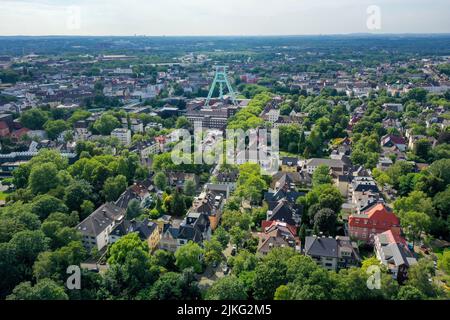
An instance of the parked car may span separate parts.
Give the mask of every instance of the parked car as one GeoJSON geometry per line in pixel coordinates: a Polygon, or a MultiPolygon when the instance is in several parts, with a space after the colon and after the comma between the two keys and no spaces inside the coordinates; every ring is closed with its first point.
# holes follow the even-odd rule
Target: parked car
{"type": "Polygon", "coordinates": [[[235,245],[232,247],[231,254],[233,256],[235,256],[237,252],[237,248],[235,245]]]}
{"type": "Polygon", "coordinates": [[[222,267],[222,270],[225,275],[229,273],[230,270],[228,265],[226,264],[225,263],[222,267]]]}

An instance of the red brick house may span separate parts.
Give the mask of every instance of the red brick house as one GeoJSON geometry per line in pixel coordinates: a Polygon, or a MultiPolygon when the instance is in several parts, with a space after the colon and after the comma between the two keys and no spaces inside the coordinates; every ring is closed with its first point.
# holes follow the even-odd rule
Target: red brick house
{"type": "Polygon", "coordinates": [[[259,242],[257,252],[263,255],[265,255],[270,252],[273,248],[282,247],[289,247],[293,248],[298,252],[300,252],[301,244],[299,237],[297,236],[296,227],[290,226],[284,222],[276,221],[270,221],[271,224],[263,228],[263,232],[258,233],[259,242]]]}
{"type": "Polygon", "coordinates": [[[26,128],[21,128],[21,129],[13,131],[11,134],[11,138],[15,140],[18,140],[28,133],[30,130],[26,128]]]}
{"type": "Polygon", "coordinates": [[[4,121],[0,121],[0,137],[4,137],[9,136],[10,132],[8,124],[4,121]]]}
{"type": "Polygon", "coordinates": [[[400,237],[401,230],[399,218],[388,208],[383,203],[379,203],[358,214],[353,214],[349,216],[348,222],[349,236],[354,239],[363,241],[369,243],[373,243],[374,235],[390,230],[395,237],[400,237]]]}

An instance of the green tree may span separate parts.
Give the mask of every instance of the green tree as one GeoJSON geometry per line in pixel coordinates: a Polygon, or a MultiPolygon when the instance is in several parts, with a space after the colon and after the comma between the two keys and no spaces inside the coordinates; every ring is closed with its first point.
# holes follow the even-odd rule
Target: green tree
{"type": "Polygon", "coordinates": [[[33,203],[32,201],[31,211],[39,216],[41,220],[46,219],[51,213],[56,212],[63,212],[63,213],[68,211],[68,209],[64,203],[64,202],[57,198],[47,194],[41,195],[34,198],[33,203]]]}
{"type": "Polygon", "coordinates": [[[290,300],[291,298],[291,291],[288,285],[280,285],[276,290],[274,296],[274,300],[283,300],[281,301],[290,300]]]}
{"type": "Polygon", "coordinates": [[[323,185],[315,186],[306,196],[305,202],[308,208],[316,204],[318,205],[318,209],[327,208],[331,209],[335,212],[340,212],[341,207],[343,202],[340,192],[337,188],[332,185],[325,184],[323,185]]]}
{"type": "Polygon", "coordinates": [[[425,89],[421,88],[414,88],[410,90],[409,90],[407,94],[408,101],[409,100],[414,100],[418,102],[425,102],[427,94],[427,92],[425,89]]]}
{"type": "Polygon", "coordinates": [[[220,279],[213,284],[208,290],[206,294],[206,300],[245,300],[248,298],[245,286],[243,282],[237,277],[232,275],[228,275],[220,279]]]}
{"type": "Polygon", "coordinates": [[[59,182],[57,175],[58,171],[57,166],[53,163],[43,163],[45,164],[40,164],[33,166],[30,173],[29,184],[31,190],[34,194],[45,193],[54,188],[58,186],[59,182]]]}
{"type": "Polygon", "coordinates": [[[398,300],[423,300],[426,298],[422,292],[420,290],[413,286],[409,285],[403,285],[399,290],[397,297],[398,300]]]}
{"type": "Polygon", "coordinates": [[[143,298],[155,300],[194,300],[200,298],[200,291],[194,277],[192,269],[188,268],[181,273],[169,272],[162,275],[155,283],[151,289],[149,289],[149,294],[143,293],[137,298],[143,298]]]}
{"type": "Polygon", "coordinates": [[[252,220],[250,214],[241,212],[236,210],[225,210],[222,216],[222,226],[226,229],[230,229],[234,226],[236,226],[243,230],[249,230],[252,220]]]}
{"type": "Polygon", "coordinates": [[[117,200],[120,195],[126,190],[127,186],[127,181],[126,177],[122,175],[117,175],[119,176],[111,177],[107,178],[104,184],[102,192],[104,196],[106,201],[113,201],[117,200]]]}
{"type": "Polygon", "coordinates": [[[132,199],[128,204],[126,213],[127,215],[127,219],[131,220],[136,218],[141,215],[143,211],[140,205],[140,204],[139,200],[135,199],[132,199]]]}
{"type": "Polygon", "coordinates": [[[83,211],[81,207],[84,201],[89,201],[93,200],[93,187],[85,180],[74,180],[69,184],[65,190],[64,197],[64,201],[67,206],[70,210],[82,211],[84,215],[86,213],[90,214],[94,210],[87,210],[91,209],[89,204],[84,204],[83,211]]]}
{"type": "Polygon", "coordinates": [[[230,240],[232,244],[236,245],[237,248],[243,248],[246,241],[251,235],[250,231],[247,229],[242,229],[237,226],[233,226],[229,231],[230,236],[230,240]]]}
{"type": "Polygon", "coordinates": [[[204,251],[197,243],[190,241],[188,243],[178,248],[175,253],[175,257],[176,261],[175,263],[179,270],[182,270],[187,268],[192,267],[196,273],[200,273],[203,268],[202,263],[204,251]]]}
{"type": "Polygon", "coordinates": [[[171,198],[171,203],[170,205],[172,214],[178,216],[183,216],[186,212],[186,204],[183,195],[177,190],[176,189],[171,198]]]}
{"type": "Polygon", "coordinates": [[[324,184],[329,184],[332,182],[331,177],[329,173],[329,167],[325,165],[321,165],[317,167],[312,176],[312,180],[313,186],[316,186],[324,184]]]}
{"type": "Polygon", "coordinates": [[[445,272],[450,275],[450,251],[448,250],[447,250],[443,252],[442,255],[439,260],[438,263],[439,268],[440,268],[445,272]]]}
{"type": "Polygon", "coordinates": [[[210,265],[214,263],[220,263],[223,259],[224,258],[222,252],[223,251],[221,243],[218,240],[214,239],[209,240],[211,241],[205,241],[204,244],[204,260],[207,265],[210,265]]]}
{"type": "Polygon", "coordinates": [[[394,203],[394,209],[398,214],[401,218],[406,212],[420,209],[420,211],[424,212],[431,217],[435,211],[433,206],[432,199],[428,197],[424,192],[420,191],[413,191],[406,197],[401,197],[397,199],[394,203]]]}
{"type": "Polygon", "coordinates": [[[177,129],[183,128],[184,129],[190,129],[191,127],[191,125],[188,119],[184,116],[181,116],[177,118],[176,125],[175,125],[177,129]]]}
{"type": "Polygon", "coordinates": [[[94,122],[93,128],[97,131],[102,135],[108,135],[116,128],[120,127],[122,125],[121,124],[117,118],[112,115],[108,114],[103,114],[99,119],[94,122]]]}
{"type": "Polygon", "coordinates": [[[426,160],[424,161],[428,160],[430,151],[431,151],[431,144],[427,138],[422,138],[424,139],[419,139],[415,144],[413,150],[414,154],[421,159],[426,160]]]}
{"type": "Polygon", "coordinates": [[[413,245],[416,239],[420,238],[422,232],[427,232],[430,227],[431,223],[431,218],[426,214],[422,212],[414,211],[409,211],[401,216],[401,224],[403,228],[407,233],[413,241],[413,245]]]}
{"type": "Polygon", "coordinates": [[[439,212],[444,216],[450,212],[450,186],[448,186],[445,190],[436,194],[433,199],[433,205],[436,209],[439,212]]]}
{"type": "Polygon", "coordinates": [[[83,200],[83,201],[80,207],[80,212],[83,218],[87,217],[88,216],[92,213],[93,213],[95,209],[95,205],[89,200],[83,200]]]}
{"type": "Polygon", "coordinates": [[[213,238],[220,242],[221,245],[224,250],[227,246],[230,240],[230,236],[222,226],[218,226],[220,227],[216,228],[212,237],[213,238]]]}
{"type": "Polygon", "coordinates": [[[348,269],[344,269],[340,270],[338,274],[335,278],[336,284],[333,289],[332,292],[333,299],[344,300],[360,300],[369,299],[372,295],[372,290],[369,289],[367,285],[367,274],[363,273],[361,269],[357,268],[352,268],[348,269]]]}
{"type": "Polygon", "coordinates": [[[53,140],[57,139],[59,135],[63,132],[68,129],[68,126],[65,120],[49,120],[44,124],[44,128],[47,134],[49,139],[53,140]]]}
{"type": "Polygon", "coordinates": [[[176,269],[175,262],[175,258],[174,254],[170,251],[164,250],[156,250],[153,255],[156,264],[166,270],[173,271],[176,269]]]}
{"type": "Polygon", "coordinates": [[[314,228],[322,232],[327,235],[335,235],[336,229],[337,216],[336,215],[331,209],[327,208],[323,208],[318,211],[317,212],[314,217],[314,228]]]}
{"type": "Polygon", "coordinates": [[[248,251],[243,249],[244,250],[239,250],[239,251],[236,256],[232,257],[229,258],[229,263],[232,267],[232,273],[236,275],[236,276],[240,276],[241,273],[254,270],[256,266],[258,261],[256,255],[248,251]]]}
{"type": "Polygon", "coordinates": [[[14,203],[9,205],[1,210],[0,219],[0,242],[8,242],[12,237],[16,233],[20,231],[27,230],[35,230],[39,229],[41,224],[38,216],[32,213],[28,205],[24,204],[20,201],[14,203]]]}
{"type": "Polygon", "coordinates": [[[153,178],[153,182],[158,189],[161,190],[165,190],[165,189],[167,186],[167,179],[166,175],[162,172],[159,172],[155,174],[153,178]]]}
{"type": "Polygon", "coordinates": [[[50,244],[50,248],[55,249],[66,246],[73,241],[81,241],[81,236],[74,228],[65,226],[59,221],[46,221],[42,224],[41,229],[47,238],[51,240],[50,244]]]}
{"type": "Polygon", "coordinates": [[[43,232],[39,230],[32,231],[27,230],[16,233],[10,241],[10,243],[14,248],[17,262],[26,266],[24,267],[30,268],[33,264],[40,252],[47,250],[48,246],[48,240],[43,232]]]}
{"type": "Polygon", "coordinates": [[[24,282],[20,284],[13,290],[12,294],[7,297],[7,300],[67,300],[69,299],[68,295],[64,292],[64,287],[58,284],[54,281],[50,279],[43,279],[34,286],[32,286],[30,282],[24,282]]]}
{"type": "Polygon", "coordinates": [[[265,299],[273,299],[275,292],[278,287],[287,283],[286,275],[287,269],[287,261],[296,253],[290,248],[274,248],[265,256],[263,261],[257,265],[255,270],[254,287],[254,298],[258,300],[265,299]]]}
{"type": "Polygon", "coordinates": [[[66,271],[68,266],[73,265],[79,265],[88,256],[85,249],[80,241],[71,241],[69,244],[54,251],[45,251],[40,253],[33,266],[33,274],[38,281],[47,278],[61,281],[67,277],[66,271]]]}
{"type": "Polygon", "coordinates": [[[188,196],[194,196],[195,194],[195,188],[196,190],[195,182],[191,179],[187,179],[184,184],[183,189],[184,194],[185,194],[188,196]]]}
{"type": "Polygon", "coordinates": [[[10,293],[13,288],[24,279],[23,265],[18,264],[15,251],[15,246],[7,242],[0,242],[0,272],[2,276],[0,278],[0,297],[3,298],[10,293]]]}
{"type": "Polygon", "coordinates": [[[411,266],[408,271],[408,279],[405,284],[414,287],[420,291],[423,295],[429,298],[437,297],[438,291],[436,287],[430,280],[435,273],[434,266],[431,260],[425,259],[420,259],[417,264],[411,266]]]}
{"type": "Polygon", "coordinates": [[[110,268],[105,275],[104,282],[106,290],[114,297],[120,297],[129,299],[136,297],[139,291],[147,289],[156,281],[159,274],[159,268],[152,261],[146,241],[141,241],[137,233],[131,233],[121,238],[110,247],[108,252],[109,254],[108,262],[110,268]]]}
{"type": "Polygon", "coordinates": [[[21,124],[25,127],[32,130],[41,130],[48,119],[48,115],[47,112],[46,112],[41,109],[37,108],[33,108],[31,109],[26,111],[21,114],[20,120],[21,124]]]}

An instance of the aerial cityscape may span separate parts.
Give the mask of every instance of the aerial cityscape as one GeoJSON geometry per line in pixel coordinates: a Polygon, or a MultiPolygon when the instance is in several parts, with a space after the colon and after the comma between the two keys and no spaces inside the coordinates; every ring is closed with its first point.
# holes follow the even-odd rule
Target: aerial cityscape
{"type": "MultiPolygon", "coordinates": [[[[177,32],[170,36],[145,34],[139,30],[129,36],[72,28],[69,33],[39,27],[39,34],[29,33],[24,27],[0,26],[0,300],[450,300],[450,32],[448,21],[429,32],[396,33],[396,29],[380,32],[322,35],[320,28],[308,35],[273,35],[261,28],[263,35],[217,35],[177,32]]],[[[4,1],[0,7],[28,6],[27,1],[4,1]]],[[[378,22],[370,20],[362,26],[379,29],[378,22]]],[[[270,305],[252,311],[270,315],[270,305]]],[[[364,19],[377,12],[376,8],[362,12],[364,19]]],[[[182,314],[195,313],[186,306],[182,314]]]]}

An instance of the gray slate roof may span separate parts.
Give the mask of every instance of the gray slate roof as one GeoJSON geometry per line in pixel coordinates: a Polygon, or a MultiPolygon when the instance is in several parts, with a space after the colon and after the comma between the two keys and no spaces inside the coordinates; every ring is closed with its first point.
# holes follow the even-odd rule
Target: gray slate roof
{"type": "Polygon", "coordinates": [[[336,258],[338,257],[338,245],[336,239],[324,237],[325,238],[309,236],[305,238],[305,254],[313,256],[320,256],[336,258]]]}
{"type": "Polygon", "coordinates": [[[79,224],[77,225],[76,230],[80,232],[85,235],[94,236],[96,237],[115,221],[123,218],[125,211],[121,208],[112,203],[105,203],[96,210],[79,224]]]}

